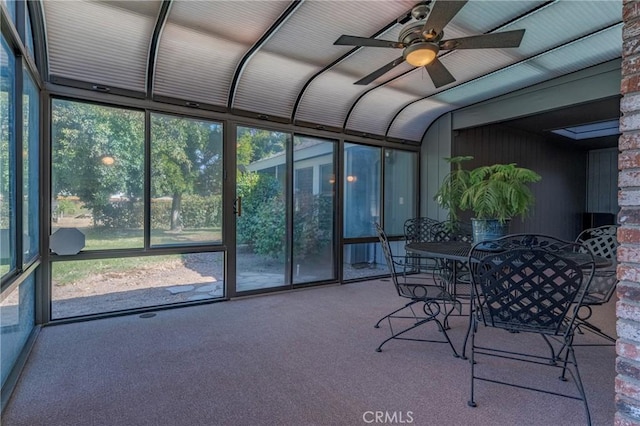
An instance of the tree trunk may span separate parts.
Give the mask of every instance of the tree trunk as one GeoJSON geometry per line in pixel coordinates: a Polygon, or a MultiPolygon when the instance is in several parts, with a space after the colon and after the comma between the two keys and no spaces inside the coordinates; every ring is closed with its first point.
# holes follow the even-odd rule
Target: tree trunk
{"type": "Polygon", "coordinates": [[[174,193],[172,199],[171,216],[171,220],[170,227],[171,231],[181,231],[182,227],[180,215],[181,204],[181,200],[182,194],[180,193],[174,193]]]}

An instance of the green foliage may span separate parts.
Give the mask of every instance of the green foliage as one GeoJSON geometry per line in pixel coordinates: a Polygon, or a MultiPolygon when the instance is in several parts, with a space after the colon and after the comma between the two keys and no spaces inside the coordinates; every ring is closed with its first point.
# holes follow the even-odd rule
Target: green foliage
{"type": "Polygon", "coordinates": [[[126,201],[110,202],[100,207],[100,216],[94,216],[94,221],[95,225],[111,229],[141,228],[143,220],[143,204],[140,202],[126,201]]]}
{"type": "Polygon", "coordinates": [[[256,218],[253,237],[253,248],[255,253],[283,260],[285,253],[285,230],[286,210],[284,200],[280,197],[273,197],[266,201],[256,215],[256,218]]]}
{"type": "Polygon", "coordinates": [[[324,252],[333,243],[333,198],[329,197],[309,195],[297,196],[298,208],[295,213],[294,220],[294,234],[293,243],[295,256],[300,260],[318,255],[324,252]]]}
{"type": "Polygon", "coordinates": [[[277,257],[283,253],[282,246],[276,244],[284,242],[284,236],[280,240],[279,231],[284,229],[284,200],[282,200],[280,183],[273,176],[256,173],[239,172],[237,178],[237,195],[242,198],[242,215],[238,217],[237,226],[238,243],[247,245],[257,253],[277,257]],[[269,241],[261,242],[261,238],[265,238],[269,241]]]}
{"type": "MultiPolygon", "coordinates": [[[[273,176],[256,173],[239,173],[237,190],[242,199],[242,215],[238,217],[237,224],[238,243],[248,245],[255,253],[279,259],[283,259],[285,252],[286,207],[279,182],[273,176]]],[[[295,212],[293,244],[294,253],[301,259],[319,254],[332,244],[333,230],[333,198],[309,195],[297,197],[298,208],[295,212]]]]}
{"type": "Polygon", "coordinates": [[[469,184],[470,172],[462,168],[462,163],[473,159],[473,157],[467,156],[457,156],[459,157],[443,158],[452,165],[452,169],[443,180],[439,189],[434,198],[441,207],[448,210],[449,223],[455,223],[458,219],[457,214],[459,209],[461,208],[460,203],[462,196],[469,184]]]}
{"type": "Polygon", "coordinates": [[[284,152],[288,138],[288,134],[284,133],[252,128],[242,127],[237,127],[238,134],[237,139],[237,163],[239,168],[244,171],[249,164],[258,160],[266,158],[278,153],[284,152]]]}
{"type": "Polygon", "coordinates": [[[533,195],[527,184],[537,182],[541,179],[540,175],[529,169],[517,167],[515,163],[507,164],[497,164],[479,167],[470,171],[462,169],[461,163],[474,157],[454,157],[444,159],[455,166],[443,181],[435,197],[440,206],[449,209],[449,216],[450,220],[457,220],[457,210],[472,210],[476,219],[497,219],[502,223],[516,216],[525,217],[535,200],[533,195]]]}
{"type": "Polygon", "coordinates": [[[75,214],[78,210],[78,206],[76,202],[68,199],[60,198],[57,202],[56,212],[60,214],[67,215],[71,215],[75,214]]]}
{"type": "Polygon", "coordinates": [[[469,175],[469,185],[462,195],[459,206],[463,209],[471,209],[477,219],[497,219],[503,223],[508,219],[517,216],[525,217],[535,200],[533,195],[527,184],[540,181],[541,176],[529,169],[517,167],[515,163],[510,164],[497,164],[479,167],[471,171],[469,175]]]}
{"type": "MultiPolygon", "coordinates": [[[[53,189],[54,195],[76,195],[92,213],[97,225],[110,228],[119,227],[142,227],[141,201],[143,193],[144,173],[144,116],[142,112],[78,102],[53,100],[52,125],[53,189]],[[111,201],[115,194],[119,195],[124,201],[111,201]],[[101,161],[106,157],[113,159],[111,163],[101,161]]],[[[218,215],[212,206],[206,207],[206,202],[189,197],[221,196],[222,188],[222,126],[216,123],[157,114],[152,114],[152,173],[151,184],[153,197],[169,196],[178,201],[172,207],[177,210],[170,216],[172,229],[208,221],[204,216],[218,215]]]]}
{"type": "Polygon", "coordinates": [[[59,100],[54,100],[52,111],[52,161],[53,165],[52,180],[54,195],[76,195],[93,214],[95,218],[103,217],[112,207],[109,200],[112,194],[121,194],[128,199],[133,200],[139,199],[143,194],[144,156],[144,114],[140,112],[90,104],[59,100]],[[104,156],[110,156],[116,160],[113,164],[105,164],[101,161],[104,156]]]}

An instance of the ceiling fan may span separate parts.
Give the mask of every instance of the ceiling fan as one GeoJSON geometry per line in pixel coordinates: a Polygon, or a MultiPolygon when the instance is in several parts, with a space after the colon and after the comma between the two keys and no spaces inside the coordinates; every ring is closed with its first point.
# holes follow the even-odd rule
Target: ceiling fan
{"type": "Polygon", "coordinates": [[[489,34],[485,34],[444,40],[444,34],[443,29],[469,0],[455,1],[436,0],[430,9],[431,0],[420,3],[413,7],[411,14],[416,21],[408,24],[401,31],[397,42],[372,38],[344,35],[335,40],[334,45],[340,45],[370,47],[400,48],[404,49],[402,56],[385,65],[354,83],[360,85],[365,85],[369,84],[404,61],[415,67],[424,67],[432,80],[436,88],[452,83],[456,80],[438,58],[438,53],[442,50],[498,48],[519,47],[524,34],[524,29],[489,34]]]}

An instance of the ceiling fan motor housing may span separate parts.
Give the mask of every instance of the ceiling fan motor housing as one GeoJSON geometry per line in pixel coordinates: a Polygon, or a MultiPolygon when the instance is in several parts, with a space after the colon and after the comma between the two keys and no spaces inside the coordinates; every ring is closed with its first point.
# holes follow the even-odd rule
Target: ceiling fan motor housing
{"type": "Polygon", "coordinates": [[[442,39],[443,35],[442,31],[438,34],[434,34],[433,30],[425,31],[424,27],[426,22],[424,21],[419,21],[408,24],[400,32],[398,40],[406,46],[410,45],[417,42],[427,41],[436,43],[442,39]]]}

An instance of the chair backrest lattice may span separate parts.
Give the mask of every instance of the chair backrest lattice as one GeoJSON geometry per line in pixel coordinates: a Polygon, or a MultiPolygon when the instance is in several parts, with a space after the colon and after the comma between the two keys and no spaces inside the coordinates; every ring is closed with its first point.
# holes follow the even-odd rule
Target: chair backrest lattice
{"type": "Polygon", "coordinates": [[[587,229],[581,232],[579,236],[577,237],[576,242],[583,244],[588,249],[596,256],[600,256],[610,259],[615,259],[618,245],[619,245],[617,238],[617,226],[613,225],[607,225],[599,227],[587,229]]]}
{"type": "Polygon", "coordinates": [[[428,242],[433,241],[433,227],[441,222],[440,221],[426,217],[419,217],[406,220],[404,224],[404,230],[405,238],[407,243],[420,242],[428,242]]]}
{"type": "Polygon", "coordinates": [[[463,222],[441,222],[432,226],[432,241],[440,242],[459,241],[470,243],[473,241],[473,235],[471,225],[463,222]]]}
{"type": "Polygon", "coordinates": [[[585,304],[600,304],[608,302],[613,295],[618,281],[616,275],[616,258],[618,245],[616,225],[607,225],[599,227],[586,229],[580,233],[575,242],[582,244],[583,250],[591,252],[594,256],[598,256],[611,259],[612,265],[608,267],[596,270],[590,284],[589,290],[585,300],[585,304]]]}
{"type": "Polygon", "coordinates": [[[584,269],[593,271],[593,257],[587,254],[579,263],[569,255],[580,251],[580,245],[543,236],[521,235],[516,237],[510,236],[494,241],[497,252],[489,252],[473,248],[469,256],[477,311],[485,325],[504,329],[558,334],[566,329],[566,319],[573,303],[579,303],[584,294],[581,290],[583,283],[589,276],[584,274],[584,269]]]}

